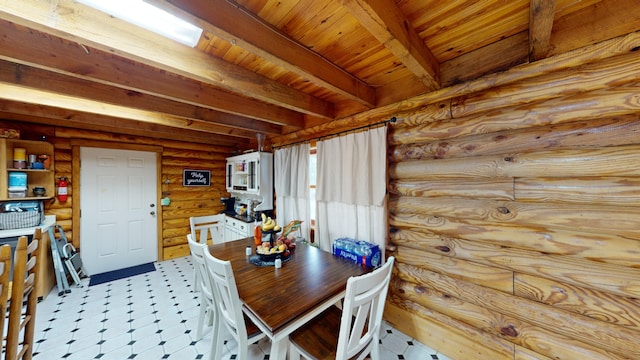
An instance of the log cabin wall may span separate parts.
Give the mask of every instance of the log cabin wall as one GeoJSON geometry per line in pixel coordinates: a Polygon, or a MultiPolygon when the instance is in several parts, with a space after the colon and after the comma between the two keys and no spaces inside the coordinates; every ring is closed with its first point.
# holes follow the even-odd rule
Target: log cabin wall
{"type": "MultiPolygon", "coordinates": [[[[225,173],[226,157],[231,156],[231,149],[204,144],[161,140],[136,136],[126,136],[100,131],[92,131],[0,120],[0,127],[17,129],[21,130],[21,138],[31,140],[40,139],[42,135],[46,136],[46,140],[54,144],[55,174],[56,179],[62,176],[73,179],[72,143],[79,141],[97,146],[104,144],[118,144],[119,148],[135,147],[140,145],[161,146],[161,173],[162,178],[161,197],[168,196],[171,200],[170,206],[162,206],[161,228],[162,248],[159,252],[164,260],[188,255],[189,251],[186,236],[190,231],[189,217],[218,213],[224,209],[219,198],[229,196],[225,186],[225,173]],[[199,169],[211,171],[211,187],[182,187],[182,173],[183,169],[199,169]]],[[[73,242],[75,247],[81,249],[81,242],[78,236],[73,235],[74,221],[80,221],[74,218],[74,210],[72,206],[73,184],[69,185],[69,196],[66,202],[62,203],[55,198],[45,202],[45,214],[56,215],[57,223],[62,226],[68,239],[73,242]]]]}
{"type": "Polygon", "coordinates": [[[529,64],[539,74],[526,80],[431,104],[411,113],[401,114],[389,132],[389,203],[390,245],[397,260],[384,318],[395,327],[453,359],[640,359],[640,86],[640,57],[633,52],[553,74],[529,64]]]}

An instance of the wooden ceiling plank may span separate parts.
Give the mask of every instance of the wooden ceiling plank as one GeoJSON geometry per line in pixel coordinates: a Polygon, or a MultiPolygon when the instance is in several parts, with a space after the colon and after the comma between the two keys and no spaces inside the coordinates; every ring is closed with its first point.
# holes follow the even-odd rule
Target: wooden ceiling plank
{"type": "Polygon", "coordinates": [[[593,44],[627,34],[637,32],[640,27],[640,2],[636,0],[602,0],[555,20],[551,41],[549,56],[560,54],[579,48],[587,44],[593,44]]]}
{"type": "Polygon", "coordinates": [[[412,72],[431,90],[440,89],[440,73],[438,61],[397,6],[393,0],[344,0],[343,4],[358,21],[379,41],[390,51],[412,72]]]}
{"type": "Polygon", "coordinates": [[[531,62],[539,60],[545,57],[549,51],[550,43],[555,11],[556,1],[554,0],[530,0],[530,7],[529,34],[529,61],[531,62]]]}
{"type": "Polygon", "coordinates": [[[282,130],[281,126],[267,123],[248,118],[157,97],[146,94],[111,86],[32,67],[27,65],[13,63],[5,60],[0,60],[0,82],[8,83],[55,93],[78,97],[111,104],[116,104],[137,109],[162,113],[172,116],[182,117],[187,119],[219,124],[223,126],[248,130],[247,135],[257,132],[275,135],[281,134],[282,130]]]}
{"type": "Polygon", "coordinates": [[[115,118],[125,118],[142,122],[166,126],[172,126],[176,128],[196,130],[210,133],[247,138],[252,138],[256,135],[254,131],[235,129],[207,122],[190,120],[166,114],[129,108],[123,106],[97,102],[81,98],[63,95],[51,92],[28,88],[7,83],[0,82],[0,99],[48,107],[56,107],[86,113],[108,116],[115,118]]]}
{"type": "Polygon", "coordinates": [[[22,0],[18,2],[11,0],[0,0],[0,17],[40,31],[55,32],[57,36],[128,57],[142,63],[236,93],[307,114],[330,118],[334,117],[332,104],[287,86],[241,67],[207,55],[200,51],[181,44],[106,14],[70,0],[22,0]]]}
{"type": "Polygon", "coordinates": [[[181,102],[265,121],[274,124],[299,128],[304,127],[304,116],[298,112],[255,100],[234,95],[227,92],[204,85],[194,80],[177,76],[151,68],[102,51],[67,42],[54,36],[19,28],[9,22],[0,20],[0,57],[5,59],[64,74],[136,91],[181,102]]]}
{"type": "Polygon", "coordinates": [[[183,19],[190,18],[193,22],[197,21],[203,29],[266,60],[345,97],[369,107],[375,106],[375,89],[337,66],[315,52],[295,41],[279,30],[233,1],[219,0],[152,0],[152,3],[173,13],[184,13],[183,19]]]}

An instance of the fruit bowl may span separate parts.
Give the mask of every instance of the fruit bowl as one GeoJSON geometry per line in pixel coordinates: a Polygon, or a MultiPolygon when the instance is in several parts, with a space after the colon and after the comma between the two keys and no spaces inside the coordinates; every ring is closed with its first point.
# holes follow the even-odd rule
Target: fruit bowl
{"type": "Polygon", "coordinates": [[[275,259],[279,257],[284,260],[290,256],[290,252],[286,250],[285,251],[273,253],[274,254],[261,254],[259,253],[257,254],[262,261],[269,262],[275,261],[275,259]]]}
{"type": "Polygon", "coordinates": [[[288,247],[281,241],[276,241],[275,232],[267,239],[265,239],[265,235],[263,233],[263,240],[262,244],[256,247],[256,254],[260,257],[262,261],[274,261],[279,255],[282,259],[290,254],[288,247]]]}

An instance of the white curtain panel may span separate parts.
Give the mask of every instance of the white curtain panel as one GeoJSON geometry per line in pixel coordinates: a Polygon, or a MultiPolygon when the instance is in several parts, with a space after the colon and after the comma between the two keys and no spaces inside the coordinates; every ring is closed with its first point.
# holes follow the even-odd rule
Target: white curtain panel
{"type": "Polygon", "coordinates": [[[317,159],[318,163],[316,232],[315,237],[319,247],[330,252],[333,240],[342,237],[349,237],[378,244],[384,257],[385,247],[388,229],[387,221],[386,186],[387,169],[386,152],[386,126],[362,132],[353,133],[323,141],[317,142],[317,159]]]}
{"type": "Polygon", "coordinates": [[[301,236],[308,240],[310,235],[309,173],[309,163],[310,145],[307,143],[275,150],[274,155],[274,188],[276,195],[276,205],[277,223],[283,226],[287,225],[291,220],[299,220],[303,221],[301,227],[301,236]]]}

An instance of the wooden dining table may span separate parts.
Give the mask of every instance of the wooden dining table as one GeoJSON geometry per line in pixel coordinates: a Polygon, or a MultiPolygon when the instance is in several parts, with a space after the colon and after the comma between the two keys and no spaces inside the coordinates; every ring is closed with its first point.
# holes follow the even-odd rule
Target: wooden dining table
{"type": "Polygon", "coordinates": [[[246,247],[251,246],[252,254],[256,254],[253,237],[229,242],[216,244],[209,247],[211,254],[218,259],[231,261],[233,271],[240,299],[243,303],[245,313],[271,340],[270,359],[285,359],[289,334],[343,298],[345,293],[347,279],[352,276],[358,276],[372,270],[309,245],[299,243],[289,259],[284,261],[281,267],[254,265],[246,253],[246,247]]]}

